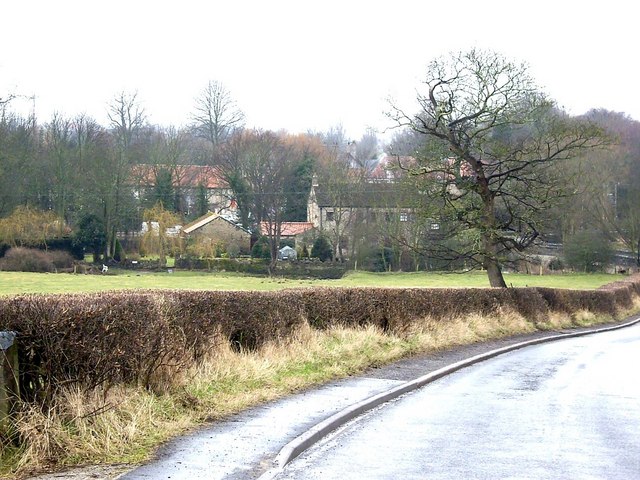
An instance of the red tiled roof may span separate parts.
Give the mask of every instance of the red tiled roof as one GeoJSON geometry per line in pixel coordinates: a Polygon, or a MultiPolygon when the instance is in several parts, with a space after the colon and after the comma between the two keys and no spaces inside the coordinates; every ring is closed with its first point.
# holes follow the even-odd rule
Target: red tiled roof
{"type": "MultiPolygon", "coordinates": [[[[314,228],[313,223],[309,222],[283,222],[281,225],[281,236],[285,237],[290,236],[296,236],[300,234],[304,233],[314,228]]],[[[260,227],[260,231],[262,235],[268,235],[268,226],[266,222],[261,222],[260,227]]]]}
{"type": "Polygon", "coordinates": [[[210,166],[190,165],[184,165],[166,166],[158,165],[140,164],[132,167],[131,173],[134,181],[146,186],[155,186],[157,172],[165,167],[172,171],[172,176],[174,187],[196,187],[201,184],[208,189],[225,189],[229,188],[227,182],[225,181],[219,168],[210,166]]]}

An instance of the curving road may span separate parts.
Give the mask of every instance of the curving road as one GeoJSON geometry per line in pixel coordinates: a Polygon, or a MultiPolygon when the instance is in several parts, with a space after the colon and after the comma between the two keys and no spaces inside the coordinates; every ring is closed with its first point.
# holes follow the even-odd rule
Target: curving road
{"type": "Polygon", "coordinates": [[[385,405],[353,421],[294,460],[277,479],[289,479],[601,479],[624,480],[640,478],[640,325],[615,331],[559,341],[522,349],[464,369],[385,405]]]}

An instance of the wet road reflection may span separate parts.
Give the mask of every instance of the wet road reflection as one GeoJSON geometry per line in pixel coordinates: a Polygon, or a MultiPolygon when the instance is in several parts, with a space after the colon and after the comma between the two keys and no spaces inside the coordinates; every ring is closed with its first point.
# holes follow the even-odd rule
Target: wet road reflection
{"type": "Polygon", "coordinates": [[[623,479],[640,478],[640,347],[640,325],[617,331],[565,340],[519,350],[462,370],[372,412],[342,429],[308,451],[287,467],[280,479],[496,479],[507,478],[530,479],[623,479]]]}

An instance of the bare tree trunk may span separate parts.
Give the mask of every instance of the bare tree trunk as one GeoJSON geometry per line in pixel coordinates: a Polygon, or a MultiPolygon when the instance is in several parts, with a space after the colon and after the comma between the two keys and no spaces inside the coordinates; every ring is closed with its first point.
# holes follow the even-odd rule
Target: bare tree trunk
{"type": "Polygon", "coordinates": [[[277,238],[274,237],[269,239],[270,253],[270,260],[269,264],[268,271],[270,277],[275,275],[278,259],[278,255],[279,237],[277,238]]]}
{"type": "Polygon", "coordinates": [[[482,225],[482,243],[483,265],[487,272],[489,282],[491,287],[500,288],[505,288],[507,287],[502,274],[500,265],[497,256],[496,229],[496,222],[494,196],[491,192],[481,163],[478,162],[478,176],[479,194],[483,200],[482,225]]]}
{"type": "Polygon", "coordinates": [[[490,235],[484,234],[487,235],[483,240],[484,245],[483,248],[484,251],[483,266],[486,269],[489,281],[491,287],[498,288],[506,288],[507,286],[504,280],[499,262],[496,254],[497,250],[496,245],[490,235]]]}
{"type": "Polygon", "coordinates": [[[484,266],[486,268],[490,285],[491,287],[500,288],[506,288],[507,286],[502,274],[500,266],[496,259],[487,257],[485,257],[484,266]]]}

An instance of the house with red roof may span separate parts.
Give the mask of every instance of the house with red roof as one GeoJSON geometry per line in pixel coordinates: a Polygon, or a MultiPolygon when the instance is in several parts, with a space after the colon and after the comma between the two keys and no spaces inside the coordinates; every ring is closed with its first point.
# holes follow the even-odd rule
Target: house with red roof
{"type": "Polygon", "coordinates": [[[187,215],[193,214],[196,210],[201,188],[205,192],[208,209],[212,212],[219,214],[234,217],[237,211],[237,205],[234,198],[233,192],[224,178],[221,170],[217,167],[197,165],[162,165],[141,164],[132,166],[130,181],[134,188],[134,193],[138,198],[142,198],[150,192],[157,184],[158,175],[162,172],[170,172],[172,183],[178,202],[178,209],[187,215]]]}
{"type": "MultiPolygon", "coordinates": [[[[316,229],[313,223],[309,222],[282,222],[281,227],[280,225],[281,231],[280,237],[281,241],[290,241],[297,247],[301,248],[306,245],[309,249],[316,235],[316,229]]],[[[267,222],[261,222],[260,227],[260,234],[266,236],[269,234],[269,226],[267,222]]]]}

